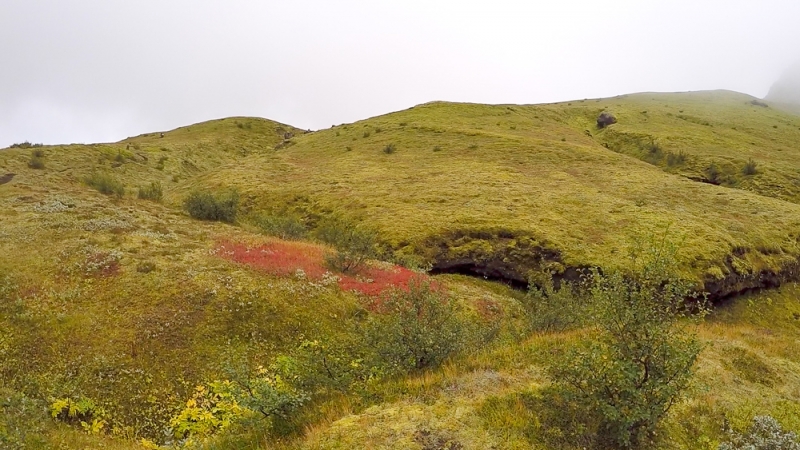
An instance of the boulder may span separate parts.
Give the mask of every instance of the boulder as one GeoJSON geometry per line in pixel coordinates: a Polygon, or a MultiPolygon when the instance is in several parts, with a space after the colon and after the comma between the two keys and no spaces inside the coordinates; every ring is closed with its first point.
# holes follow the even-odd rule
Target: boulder
{"type": "Polygon", "coordinates": [[[604,128],[612,124],[617,123],[616,117],[612,114],[604,111],[599,116],[597,119],[597,124],[598,128],[604,128]]]}

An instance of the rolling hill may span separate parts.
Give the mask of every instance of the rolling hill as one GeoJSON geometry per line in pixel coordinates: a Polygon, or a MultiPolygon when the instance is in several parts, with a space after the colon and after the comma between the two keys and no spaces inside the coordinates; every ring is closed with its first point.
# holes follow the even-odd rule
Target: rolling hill
{"type": "Polygon", "coordinates": [[[714,448],[723,439],[722,422],[741,428],[756,414],[773,414],[788,429],[800,432],[798,267],[800,263],[800,117],[748,96],[726,91],[668,94],[647,93],[543,105],[485,105],[436,102],[312,133],[259,118],[230,118],[137,136],[115,143],[42,147],[25,144],[0,151],[0,361],[0,392],[5,418],[0,424],[0,444],[15,448],[140,448],[177,444],[174,419],[217,380],[232,379],[236,367],[250,374],[287,360],[302,362],[309,355],[335,361],[341,346],[365,347],[364,328],[380,308],[380,294],[417,276],[445,288],[475,339],[439,368],[401,374],[359,373],[359,388],[319,390],[295,418],[267,426],[249,424],[230,441],[208,442],[209,448],[559,448],[547,433],[541,391],[549,382],[542,363],[564,342],[585,339],[583,331],[533,332],[529,325],[526,285],[579,280],[586,269],[633,271],[631,252],[665,234],[681,245],[678,271],[716,302],[716,310],[698,331],[708,345],[699,362],[698,377],[706,387],[675,410],[664,429],[666,448],[714,448]],[[324,261],[331,248],[308,238],[334,218],[377,233],[380,258],[358,275],[330,274],[324,261]],[[192,192],[232,192],[239,193],[239,216],[232,224],[194,220],[181,207],[192,192]],[[297,241],[264,235],[264,218],[291,218],[305,237],[297,241]],[[93,404],[86,421],[47,413],[64,398],[93,404]],[[595,120],[604,110],[615,115],[618,123],[599,129],[595,120]],[[148,186],[164,194],[149,202],[148,186]]]}

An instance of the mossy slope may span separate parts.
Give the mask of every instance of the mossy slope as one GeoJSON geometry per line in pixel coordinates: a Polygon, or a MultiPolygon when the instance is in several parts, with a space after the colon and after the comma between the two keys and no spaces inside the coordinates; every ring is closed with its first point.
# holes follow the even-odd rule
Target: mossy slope
{"type": "Polygon", "coordinates": [[[380,229],[386,244],[398,255],[415,255],[440,268],[471,266],[478,273],[524,281],[532,272],[548,271],[558,276],[572,269],[589,266],[626,268],[632,240],[665,230],[685,238],[685,273],[701,282],[717,297],[793,278],[800,248],[796,242],[800,232],[800,207],[794,203],[800,118],[749,103],[749,97],[727,92],[684,94],[642,94],[621,98],[548,105],[520,106],[431,103],[403,111],[294,138],[292,146],[273,152],[249,156],[244,164],[229,165],[200,178],[201,185],[236,185],[250,200],[252,209],[292,209],[311,220],[334,211],[343,211],[380,229]],[[759,161],[756,176],[735,175],[724,187],[691,181],[709,163],[735,168],[751,159],[759,161]],[[658,142],[662,152],[684,152],[687,160],[678,168],[668,168],[642,161],[639,144],[658,142]],[[619,115],[619,123],[598,131],[594,120],[604,108],[619,115]],[[396,150],[390,154],[383,150],[391,143],[396,150]]]}

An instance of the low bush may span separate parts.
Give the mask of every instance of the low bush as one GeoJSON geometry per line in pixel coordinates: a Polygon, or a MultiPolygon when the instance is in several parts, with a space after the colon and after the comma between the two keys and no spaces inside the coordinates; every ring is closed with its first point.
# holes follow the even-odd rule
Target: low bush
{"type": "Polygon", "coordinates": [[[455,303],[440,287],[420,279],[410,281],[407,289],[394,289],[377,303],[375,313],[369,317],[366,327],[367,339],[371,347],[375,349],[382,364],[387,366],[388,372],[406,373],[412,371],[438,366],[451,355],[464,347],[469,334],[467,324],[458,317],[455,303]]]}
{"type": "Polygon", "coordinates": [[[747,176],[754,175],[757,173],[757,164],[751,157],[744,165],[742,169],[742,173],[747,176]]]}
{"type": "Polygon", "coordinates": [[[721,184],[723,180],[722,179],[723,175],[721,170],[715,163],[711,163],[705,170],[706,179],[709,183],[717,185],[721,184]]]}
{"type": "Polygon", "coordinates": [[[686,153],[681,150],[677,153],[667,152],[666,157],[666,161],[667,165],[671,167],[681,165],[685,163],[687,158],[686,153]]]}
{"type": "Polygon", "coordinates": [[[125,193],[124,185],[119,181],[109,174],[95,172],[84,178],[84,182],[89,186],[106,195],[114,195],[119,198],[123,197],[125,193]]]}
{"type": "Polygon", "coordinates": [[[45,441],[47,421],[45,405],[41,401],[0,386],[0,448],[9,449],[48,448],[45,441]]]}
{"type": "Polygon", "coordinates": [[[27,164],[29,168],[34,169],[44,169],[45,167],[45,163],[43,157],[33,155],[29,160],[27,164]]]}
{"type": "Polygon", "coordinates": [[[395,153],[396,149],[396,146],[393,144],[389,144],[384,147],[383,152],[386,154],[391,154],[395,153]]]}
{"type": "Polygon", "coordinates": [[[525,304],[533,330],[541,332],[553,332],[562,331],[583,325],[588,317],[587,302],[575,290],[572,286],[563,284],[559,290],[554,289],[552,281],[547,279],[540,288],[532,284],[525,298],[525,304]]]}
{"type": "Polygon", "coordinates": [[[187,196],[183,203],[184,208],[192,218],[203,220],[216,221],[231,223],[235,222],[238,210],[239,196],[237,190],[230,190],[216,195],[208,191],[194,191],[187,196]]]}
{"type": "Polygon", "coordinates": [[[31,143],[27,141],[25,141],[21,143],[15,143],[10,146],[10,148],[16,148],[23,149],[34,148],[43,147],[43,144],[39,143],[31,143]]]}
{"type": "Polygon", "coordinates": [[[326,264],[332,269],[344,273],[353,273],[358,271],[367,261],[375,256],[376,252],[377,236],[376,232],[353,223],[346,219],[339,217],[335,217],[323,221],[314,233],[317,239],[334,247],[336,251],[325,256],[326,264]]]}
{"type": "Polygon", "coordinates": [[[90,434],[97,434],[101,432],[106,425],[105,416],[105,411],[91,400],[86,398],[82,398],[75,400],[66,398],[55,400],[50,406],[50,414],[53,419],[75,426],[80,426],[82,429],[90,434]]]}
{"type": "Polygon", "coordinates": [[[732,432],[729,441],[723,443],[719,446],[719,450],[771,450],[775,449],[788,450],[800,450],[800,442],[796,433],[784,431],[779,422],[770,416],[756,416],[747,432],[743,434],[732,432]]]}
{"type": "Polygon", "coordinates": [[[274,215],[270,214],[266,214],[256,215],[253,220],[254,224],[265,234],[287,240],[300,240],[307,236],[308,231],[301,218],[291,213],[286,213],[274,215]]]}
{"type": "Polygon", "coordinates": [[[149,200],[159,202],[163,199],[163,191],[161,183],[157,181],[153,181],[147,186],[140,186],[138,189],[138,199],[149,200]]]}
{"type": "Polygon", "coordinates": [[[238,425],[261,429],[273,427],[276,420],[286,420],[309,399],[308,394],[292,385],[297,377],[291,372],[295,364],[289,357],[278,357],[275,363],[266,368],[259,365],[253,369],[248,366],[225,367],[229,379],[220,380],[197,386],[193,395],[186,403],[186,407],[170,419],[170,426],[173,436],[190,444],[200,444],[215,436],[233,429],[238,425]]]}

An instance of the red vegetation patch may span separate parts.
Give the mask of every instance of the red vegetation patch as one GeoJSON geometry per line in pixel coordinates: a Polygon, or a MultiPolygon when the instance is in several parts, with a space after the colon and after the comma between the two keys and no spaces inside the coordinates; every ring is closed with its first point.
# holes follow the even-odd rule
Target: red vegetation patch
{"type": "Polygon", "coordinates": [[[271,274],[280,276],[293,275],[299,270],[304,271],[307,277],[317,280],[327,271],[323,262],[324,250],[317,246],[299,243],[277,241],[254,248],[247,247],[246,245],[227,242],[220,243],[215,251],[217,255],[229,260],[263,270],[271,274]]]}
{"type": "MultiPolygon", "coordinates": [[[[324,261],[325,249],[321,246],[296,242],[277,241],[252,248],[242,244],[227,242],[221,242],[214,253],[223,258],[258,269],[277,276],[290,276],[302,271],[310,280],[320,280],[328,270],[324,261]]],[[[399,266],[387,266],[387,268],[365,267],[356,274],[349,275],[338,273],[340,289],[352,291],[371,296],[376,296],[393,287],[407,289],[409,281],[413,278],[424,276],[399,266]]]]}

